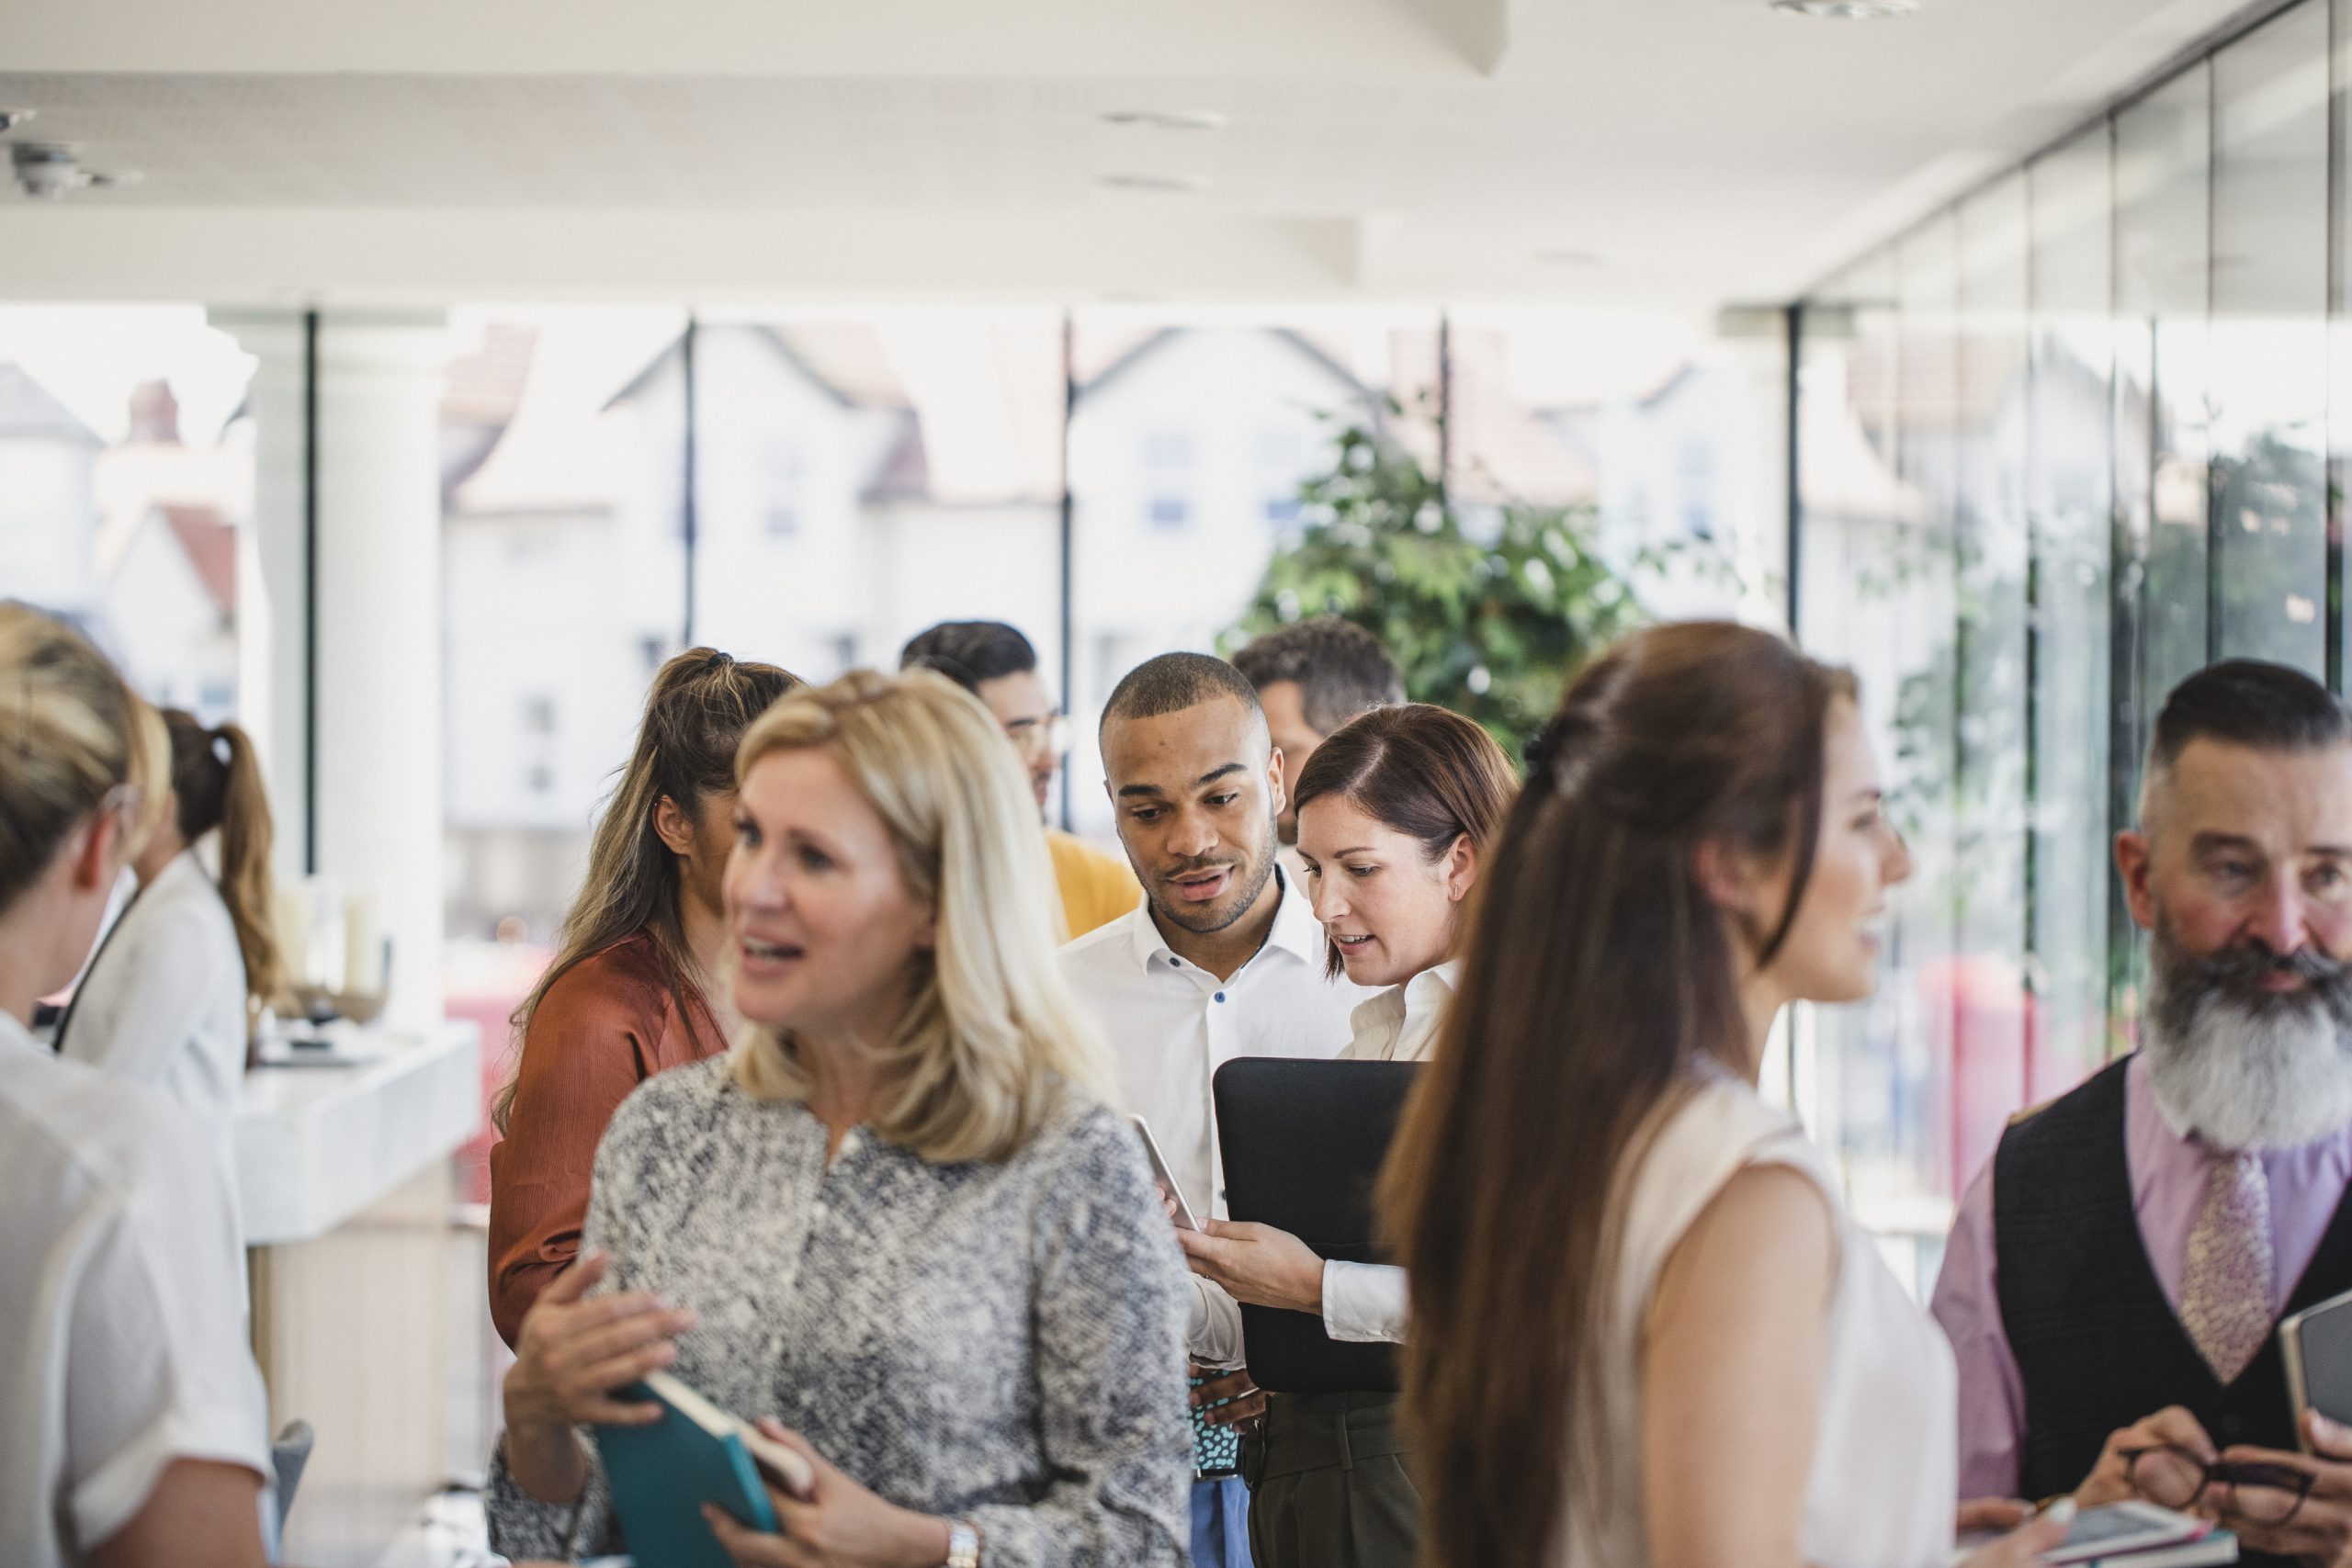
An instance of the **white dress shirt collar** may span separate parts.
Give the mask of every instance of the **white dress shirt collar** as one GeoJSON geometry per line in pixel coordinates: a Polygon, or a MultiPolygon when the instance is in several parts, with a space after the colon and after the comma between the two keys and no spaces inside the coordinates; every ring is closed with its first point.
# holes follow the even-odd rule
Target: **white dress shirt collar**
{"type": "Polygon", "coordinates": [[[1459,985],[1460,960],[1450,960],[1416,974],[1403,984],[1387,988],[1354,1009],[1351,1018],[1352,1042],[1345,1055],[1352,1060],[1424,1060],[1459,985]]]}
{"type": "MultiPolygon", "coordinates": [[[[1272,874],[1277,886],[1278,901],[1272,926],[1262,947],[1249,962],[1255,963],[1259,955],[1276,951],[1295,955],[1319,971],[1325,961],[1325,940],[1322,929],[1306,897],[1277,863],[1272,874]]],[[[1184,962],[1167,942],[1156,919],[1152,901],[1147,894],[1136,908],[1122,918],[1137,966],[1146,970],[1180,966],[1184,962]]]]}

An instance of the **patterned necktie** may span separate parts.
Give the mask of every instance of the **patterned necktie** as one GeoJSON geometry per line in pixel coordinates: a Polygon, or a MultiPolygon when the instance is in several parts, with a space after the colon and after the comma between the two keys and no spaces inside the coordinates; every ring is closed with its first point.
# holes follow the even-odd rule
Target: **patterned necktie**
{"type": "Polygon", "coordinates": [[[2181,1323],[2222,1383],[2233,1382],[2267,1338],[2271,1329],[2274,1264],[2267,1175],[2259,1155],[2245,1152],[2215,1156],[2206,1199],[2188,1238],[2181,1291],[2181,1323]]]}

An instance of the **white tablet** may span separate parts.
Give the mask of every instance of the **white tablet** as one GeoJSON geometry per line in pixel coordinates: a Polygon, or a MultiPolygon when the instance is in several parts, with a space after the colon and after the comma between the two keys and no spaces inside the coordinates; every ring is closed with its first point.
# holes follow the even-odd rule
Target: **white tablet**
{"type": "Polygon", "coordinates": [[[1173,1175],[1145,1119],[1138,1114],[1129,1117],[1143,1142],[1156,1179],[1164,1192],[1174,1201],[1177,1210],[1175,1224],[1181,1228],[1199,1232],[1203,1226],[1173,1175]]]}

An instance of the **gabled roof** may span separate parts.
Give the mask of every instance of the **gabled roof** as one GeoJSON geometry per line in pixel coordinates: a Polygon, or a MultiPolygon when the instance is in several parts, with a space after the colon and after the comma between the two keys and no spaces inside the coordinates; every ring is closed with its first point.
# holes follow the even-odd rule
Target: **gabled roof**
{"type": "MultiPolygon", "coordinates": [[[[1363,399],[1376,413],[1380,408],[1380,398],[1355,377],[1348,367],[1302,333],[1288,327],[1261,327],[1253,329],[1291,348],[1340,384],[1351,395],[1363,399]]],[[[1080,400],[1102,392],[1132,372],[1135,367],[1173,343],[1192,334],[1197,328],[1166,327],[1151,332],[1078,388],[1080,400]]]]}
{"type": "Polygon", "coordinates": [[[0,440],[53,440],[101,450],[107,445],[17,364],[0,362],[0,440]]]}
{"type": "Polygon", "coordinates": [[[236,531],[211,507],[161,504],[154,509],[191,564],[216,609],[225,618],[233,616],[236,601],[236,531]]]}
{"type": "MultiPolygon", "coordinates": [[[[870,329],[852,323],[810,323],[786,328],[725,323],[697,327],[698,338],[716,333],[749,332],[823,395],[843,408],[907,408],[910,401],[892,371],[880,341],[870,329]]],[[[653,378],[681,355],[684,333],[670,341],[608,400],[607,408],[642,397],[653,378]]]]}

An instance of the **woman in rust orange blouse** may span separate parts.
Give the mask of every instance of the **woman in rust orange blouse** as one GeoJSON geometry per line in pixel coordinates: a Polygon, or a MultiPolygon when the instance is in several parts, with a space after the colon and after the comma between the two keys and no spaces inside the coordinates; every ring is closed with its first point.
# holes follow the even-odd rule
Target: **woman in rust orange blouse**
{"type": "Polygon", "coordinates": [[[588,874],[563,926],[559,953],[513,1021],[522,1044],[518,1069],[492,1112],[503,1138],[491,1150],[490,1296],[494,1324],[510,1345],[540,1290],[574,1258],[588,1201],[594,1150],[615,1110],[641,1081],[666,1068],[706,1058],[725,1049],[731,1026],[717,969],[729,940],[719,886],[733,838],[734,754],[744,730],[781,694],[801,682],[785,671],[699,647],[673,657],[656,676],[630,761],[593,839],[588,874]]]}

